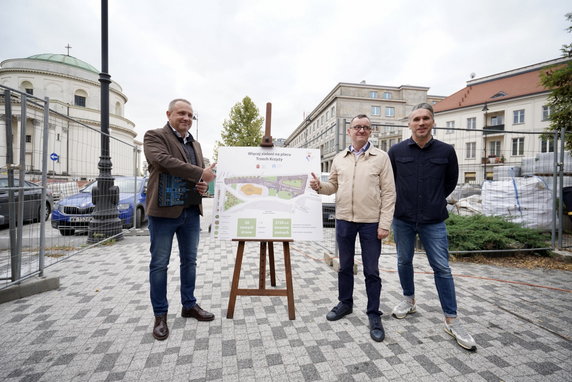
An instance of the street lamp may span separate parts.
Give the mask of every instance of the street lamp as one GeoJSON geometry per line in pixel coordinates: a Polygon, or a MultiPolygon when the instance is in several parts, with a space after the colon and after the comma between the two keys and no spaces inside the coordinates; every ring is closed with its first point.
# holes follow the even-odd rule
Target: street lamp
{"type": "Polygon", "coordinates": [[[487,127],[488,109],[489,111],[486,101],[482,109],[484,113],[484,127],[483,131],[484,141],[484,177],[483,177],[485,182],[487,179],[487,160],[488,162],[487,153],[486,145],[487,147],[486,132],[487,127]]]}
{"type": "Polygon", "coordinates": [[[198,140],[199,130],[199,126],[198,113],[195,113],[192,118],[192,119],[196,121],[196,135],[195,140],[199,141],[198,140]]]}
{"type": "Polygon", "coordinates": [[[109,135],[109,86],[111,82],[111,77],[108,73],[108,0],[101,0],[102,18],[102,70],[99,77],[101,94],[101,155],[98,165],[99,171],[99,175],[97,179],[97,185],[92,188],[92,201],[94,205],[93,218],[89,224],[88,236],[87,243],[95,243],[110,237],[115,237],[117,241],[123,239],[122,230],[122,222],[119,218],[118,206],[119,196],[119,188],[114,185],[114,177],[111,175],[112,165],[110,154],[109,135]]]}

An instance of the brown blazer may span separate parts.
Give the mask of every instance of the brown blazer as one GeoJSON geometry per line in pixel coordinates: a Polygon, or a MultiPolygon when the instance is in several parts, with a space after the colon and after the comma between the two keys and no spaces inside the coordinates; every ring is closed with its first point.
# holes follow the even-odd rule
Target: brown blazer
{"type": "MultiPolygon", "coordinates": [[[[184,149],[168,124],[161,128],[147,131],[144,136],[144,151],[148,164],[149,177],[147,189],[146,206],[147,204],[147,215],[156,217],[176,218],[180,216],[184,208],[183,206],[163,207],[158,207],[158,186],[160,173],[166,173],[186,179],[196,184],[201,179],[204,167],[204,162],[200,144],[196,140],[192,143],[195,153],[197,161],[197,166],[193,165],[188,161],[184,149]]],[[[202,216],[202,203],[199,207],[202,216]]]]}

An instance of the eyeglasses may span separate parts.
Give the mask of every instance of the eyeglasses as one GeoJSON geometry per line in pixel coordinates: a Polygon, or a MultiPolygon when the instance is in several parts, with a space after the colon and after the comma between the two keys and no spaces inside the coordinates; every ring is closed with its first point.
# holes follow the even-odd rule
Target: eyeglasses
{"type": "Polygon", "coordinates": [[[371,126],[367,126],[357,125],[352,127],[351,128],[351,129],[356,130],[356,131],[360,129],[363,129],[365,131],[371,131],[371,126]]]}

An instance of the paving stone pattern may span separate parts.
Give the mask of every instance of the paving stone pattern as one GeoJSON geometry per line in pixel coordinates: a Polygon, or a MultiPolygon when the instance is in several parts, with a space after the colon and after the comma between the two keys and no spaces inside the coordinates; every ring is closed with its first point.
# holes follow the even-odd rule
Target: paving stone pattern
{"type": "MultiPolygon", "coordinates": [[[[572,381],[572,313],[571,273],[551,270],[525,270],[474,264],[454,264],[460,316],[479,345],[477,352],[469,352],[459,347],[443,329],[442,316],[430,268],[422,254],[416,256],[417,312],[402,320],[391,318],[390,311],[402,298],[393,255],[384,254],[381,259],[383,324],[386,331],[386,340],[379,344],[370,339],[365,310],[366,298],[360,264],[354,291],[354,312],[340,321],[328,322],[324,316],[337,302],[337,275],[323,260],[324,246],[310,242],[295,242],[291,244],[296,320],[288,320],[286,297],[238,296],[233,319],[225,319],[237,245],[234,241],[212,241],[204,230],[200,242],[196,294],[201,306],[217,315],[213,322],[201,322],[181,317],[177,245],[169,269],[169,338],[162,342],[152,339],[153,316],[148,295],[148,236],[127,236],[122,242],[88,250],[47,269],[47,275],[61,277],[60,289],[0,305],[0,319],[3,331],[0,341],[0,377],[5,381],[395,381],[572,381]]],[[[244,288],[256,288],[258,281],[258,244],[247,242],[240,284],[244,288]]],[[[277,288],[285,288],[282,247],[275,244],[277,288]]]]}

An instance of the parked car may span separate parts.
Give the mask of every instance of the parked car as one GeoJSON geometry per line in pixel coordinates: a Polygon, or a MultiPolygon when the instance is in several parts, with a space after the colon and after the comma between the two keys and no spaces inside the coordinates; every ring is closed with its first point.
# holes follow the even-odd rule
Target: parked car
{"type": "MultiPolygon", "coordinates": [[[[320,194],[322,201],[323,226],[330,228],[335,226],[335,194],[330,195],[326,195],[320,194]]],[[[320,178],[320,182],[327,182],[329,179],[329,173],[321,173],[320,178]]]]}
{"type": "MultiPolygon", "coordinates": [[[[87,230],[95,207],[92,202],[92,188],[98,184],[96,180],[82,189],[78,193],[62,199],[56,203],[52,214],[51,223],[52,227],[59,230],[62,236],[72,235],[77,231],[87,230]]],[[[123,177],[116,176],[113,184],[119,187],[119,200],[118,204],[119,216],[125,229],[133,227],[135,213],[135,226],[140,228],[147,218],[145,205],[146,195],[147,178],[123,177]],[[135,179],[137,179],[137,185],[135,188],[135,179]]]]}
{"type": "MultiPolygon", "coordinates": [[[[46,221],[49,217],[52,209],[53,201],[51,192],[47,191],[45,204],[41,204],[42,188],[40,185],[28,181],[24,181],[24,221],[39,221],[43,218],[46,221]]],[[[0,176],[0,225],[9,224],[9,201],[8,176],[0,176]]],[[[18,212],[19,192],[20,180],[15,178],[14,181],[14,197],[16,214],[18,212]]]]}

